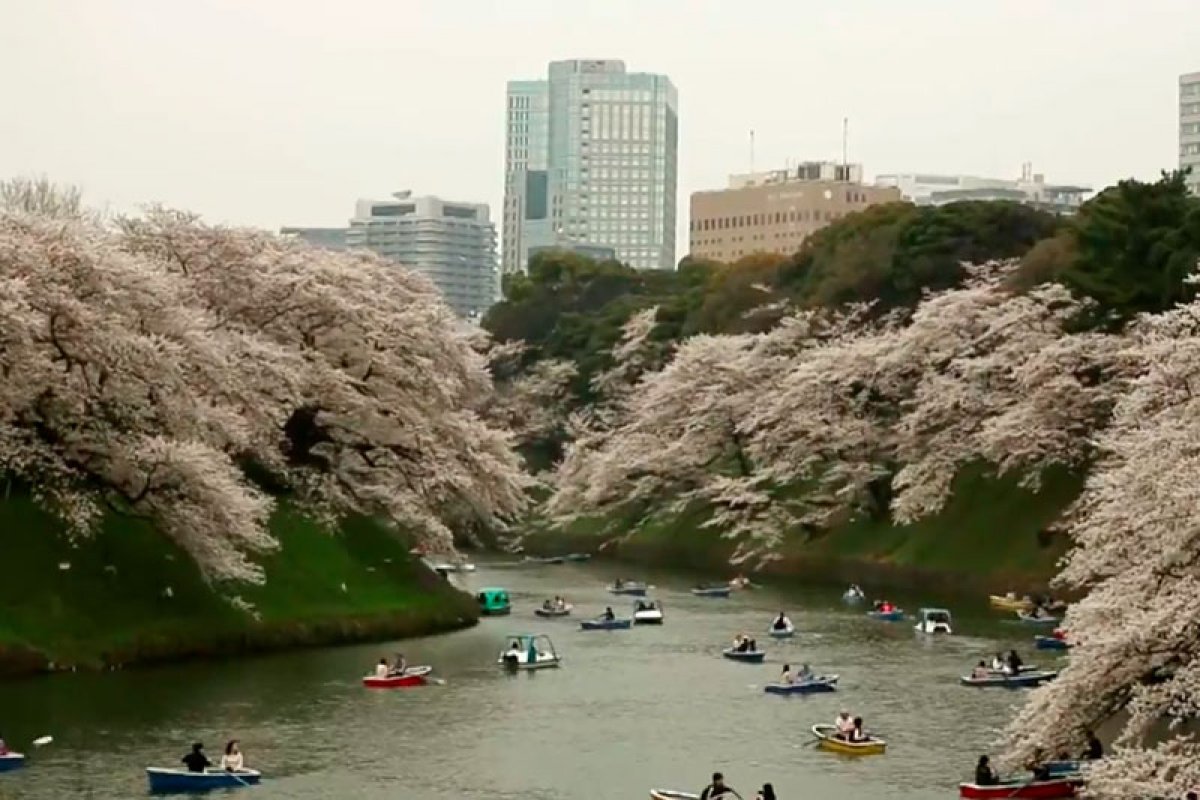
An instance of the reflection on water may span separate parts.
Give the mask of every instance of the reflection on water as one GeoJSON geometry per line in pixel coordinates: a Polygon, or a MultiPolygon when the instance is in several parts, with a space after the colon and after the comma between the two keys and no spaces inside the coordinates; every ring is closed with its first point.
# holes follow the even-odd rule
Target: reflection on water
{"type": "MultiPolygon", "coordinates": [[[[496,584],[510,589],[516,609],[512,617],[487,619],[470,631],[395,644],[327,649],[250,659],[0,684],[0,731],[17,748],[43,733],[56,737],[23,772],[0,775],[0,799],[47,800],[65,797],[125,798],[145,794],[144,766],[176,763],[192,740],[202,740],[214,759],[229,736],[241,739],[249,763],[268,777],[254,798],[371,798],[605,800],[644,799],[652,785],[698,790],[715,768],[747,797],[768,780],[782,797],[912,800],[951,796],[1024,694],[961,688],[956,681],[978,659],[1002,647],[1018,647],[1032,661],[1032,632],[986,610],[983,599],[891,597],[910,611],[923,604],[943,605],[955,612],[955,637],[932,639],[914,634],[911,623],[879,623],[840,603],[838,587],[808,590],[767,589],[737,593],[729,600],[691,597],[686,576],[650,575],[665,606],[666,625],[615,632],[581,632],[577,620],[611,605],[622,612],[633,600],[609,596],[602,587],[618,573],[608,565],[552,565],[519,570],[486,570],[462,579],[468,588],[496,584]],[[889,739],[888,755],[851,760],[813,749],[809,726],[833,720],[840,708],[865,716],[867,726],[889,739]],[[506,632],[548,632],[565,659],[562,669],[510,675],[494,664],[506,632]],[[400,649],[411,663],[432,663],[448,685],[397,691],[365,691],[358,680],[381,657],[400,649]],[[842,675],[839,693],[809,696],[768,696],[761,691],[787,662],[842,675]],[[754,634],[769,652],[765,666],[736,663],[720,658],[720,651],[739,630],[754,634]],[[531,613],[536,604],[558,593],[575,603],[575,617],[542,621],[531,613]],[[771,617],[785,608],[799,629],[792,640],[772,641],[764,634],[771,617]]],[[[1037,652],[1036,661],[1048,664],[1054,657],[1037,652]]]]}

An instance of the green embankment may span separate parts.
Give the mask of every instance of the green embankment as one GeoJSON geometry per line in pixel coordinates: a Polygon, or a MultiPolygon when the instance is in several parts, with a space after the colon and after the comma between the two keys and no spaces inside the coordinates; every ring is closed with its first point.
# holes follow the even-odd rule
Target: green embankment
{"type": "MultiPolygon", "coordinates": [[[[1083,477],[1064,471],[1051,471],[1037,493],[1021,488],[1016,480],[985,477],[973,469],[958,478],[951,500],[942,512],[906,527],[885,521],[859,520],[808,539],[788,534],[778,559],[763,566],[764,573],[898,586],[935,584],[951,588],[1001,590],[1042,587],[1054,573],[1056,563],[1068,546],[1062,535],[1050,535],[1046,530],[1081,491],[1083,477]]],[[[638,533],[605,549],[614,556],[626,560],[710,570],[726,570],[736,544],[700,527],[708,515],[704,509],[693,509],[690,513],[675,517],[654,516],[638,533]]],[[[530,551],[551,553],[597,547],[603,539],[612,537],[611,528],[596,520],[583,520],[567,529],[543,531],[530,536],[526,545],[530,551]]]]}
{"type": "Polygon", "coordinates": [[[62,525],[26,498],[0,499],[0,671],[29,672],[51,665],[95,667],[417,635],[473,624],[478,615],[473,600],[419,564],[382,524],[366,518],[350,519],[334,535],[285,506],[276,513],[270,525],[283,547],[260,560],[268,575],[265,585],[226,589],[255,606],[259,620],[234,607],[203,578],[191,559],[144,521],[111,514],[94,537],[73,540],[64,535],[62,525]]]}

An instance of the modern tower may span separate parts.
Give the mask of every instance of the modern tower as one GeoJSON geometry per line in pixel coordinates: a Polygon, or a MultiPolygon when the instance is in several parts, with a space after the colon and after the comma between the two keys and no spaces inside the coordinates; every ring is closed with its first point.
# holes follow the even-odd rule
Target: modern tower
{"type": "Polygon", "coordinates": [[[1192,171],[1187,180],[1189,187],[1194,194],[1200,195],[1200,71],[1179,76],[1179,139],[1180,149],[1179,164],[1181,169],[1190,167],[1192,171]]]}
{"type": "Polygon", "coordinates": [[[678,128],[676,89],[665,75],[626,72],[625,63],[615,60],[574,60],[551,62],[546,80],[509,81],[507,92],[507,134],[502,249],[502,268],[506,273],[526,270],[531,249],[598,247],[613,249],[618,259],[638,269],[674,269],[675,257],[678,128]]]}
{"type": "Polygon", "coordinates": [[[500,285],[496,262],[496,235],[487,204],[446,201],[433,196],[413,197],[410,192],[396,192],[391,200],[358,200],[355,213],[345,234],[347,248],[362,247],[428,276],[443,295],[448,305],[462,317],[477,321],[499,298],[500,285]]]}

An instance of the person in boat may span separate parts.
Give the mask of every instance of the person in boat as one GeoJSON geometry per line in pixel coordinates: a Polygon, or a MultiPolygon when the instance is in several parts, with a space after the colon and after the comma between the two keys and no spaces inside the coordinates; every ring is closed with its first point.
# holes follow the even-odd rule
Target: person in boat
{"type": "Polygon", "coordinates": [[[1037,748],[1026,763],[1026,768],[1031,774],[1031,780],[1035,782],[1050,780],[1051,776],[1050,769],[1046,766],[1044,752],[1041,748],[1037,748]]]}
{"type": "Polygon", "coordinates": [[[883,602],[877,599],[873,601],[873,610],[876,612],[882,612],[883,608],[883,602]]]}
{"type": "Polygon", "coordinates": [[[1103,745],[1093,731],[1087,730],[1085,734],[1086,742],[1086,749],[1081,758],[1088,760],[1098,760],[1103,758],[1103,745]]]}
{"type": "Polygon", "coordinates": [[[394,661],[388,674],[388,677],[396,677],[404,675],[407,669],[407,663],[405,657],[400,653],[396,653],[395,656],[394,661]]]}
{"type": "Polygon", "coordinates": [[[854,722],[850,715],[847,711],[843,710],[839,714],[835,721],[836,734],[838,738],[847,739],[854,726],[854,722]]]}
{"type": "Polygon", "coordinates": [[[790,685],[794,683],[794,678],[789,664],[784,664],[779,680],[779,684],[790,685]]]}
{"type": "Polygon", "coordinates": [[[1007,671],[1009,675],[1016,676],[1020,674],[1023,663],[1021,659],[1014,649],[1009,652],[1007,659],[1007,671]]]}
{"type": "Polygon", "coordinates": [[[743,652],[742,645],[745,639],[746,638],[744,634],[736,634],[734,638],[733,637],[732,648],[733,650],[739,652],[743,652]]]}
{"type": "Polygon", "coordinates": [[[535,640],[531,637],[529,641],[527,656],[527,663],[531,665],[536,664],[541,654],[536,645],[535,640]]]}
{"type": "Polygon", "coordinates": [[[1006,666],[1005,661],[1001,653],[997,653],[992,659],[991,668],[992,672],[1000,672],[1005,670],[1006,666]]]}
{"type": "Polygon", "coordinates": [[[853,721],[853,725],[847,737],[849,742],[856,743],[866,742],[869,738],[863,727],[863,719],[860,717],[855,717],[853,721]]]}
{"type": "Polygon", "coordinates": [[[749,646],[748,648],[749,652],[757,652],[758,649],[756,640],[750,637],[749,642],[749,646]]]}
{"type": "Polygon", "coordinates": [[[553,610],[554,604],[550,599],[546,599],[543,603],[542,608],[543,610],[548,611],[553,610]]]}
{"type": "Polygon", "coordinates": [[[974,783],[979,786],[994,786],[1000,783],[999,777],[990,764],[990,760],[988,755],[980,755],[975,771],[974,783]]]}
{"type": "Polygon", "coordinates": [[[2,735],[0,735],[0,756],[6,756],[10,752],[2,735]]]}
{"type": "Polygon", "coordinates": [[[625,583],[623,579],[617,578],[614,582],[614,588],[619,589],[623,588],[625,583]]]}
{"type": "Polygon", "coordinates": [[[191,752],[184,756],[181,760],[186,766],[189,772],[198,773],[202,773],[212,765],[203,751],[204,747],[202,743],[193,743],[191,752]]]}
{"type": "Polygon", "coordinates": [[[506,663],[512,665],[519,664],[522,652],[521,646],[519,641],[513,640],[509,648],[504,654],[503,658],[506,663]]]}
{"type": "Polygon", "coordinates": [[[381,658],[375,668],[375,678],[385,678],[389,677],[391,670],[388,662],[386,658],[381,658]]]}
{"type": "Polygon", "coordinates": [[[716,800],[719,798],[727,798],[730,796],[740,797],[735,790],[725,784],[723,774],[718,772],[712,774],[712,782],[700,793],[700,800],[716,800]]]}
{"type": "Polygon", "coordinates": [[[977,679],[981,679],[989,677],[991,671],[989,669],[985,661],[980,660],[972,671],[971,677],[977,679]]]}
{"type": "Polygon", "coordinates": [[[750,652],[751,640],[748,636],[743,634],[738,636],[735,640],[737,643],[735,650],[740,653],[750,652]]]}
{"type": "Polygon", "coordinates": [[[809,664],[805,663],[800,668],[798,675],[798,680],[803,681],[812,681],[815,677],[809,664]]]}
{"type": "Polygon", "coordinates": [[[559,596],[556,599],[555,606],[556,610],[561,611],[565,610],[567,606],[567,602],[565,597],[559,596]]]}
{"type": "Polygon", "coordinates": [[[884,600],[879,610],[883,613],[892,613],[895,609],[895,607],[890,601],[884,600]]]}
{"type": "Polygon", "coordinates": [[[611,607],[607,607],[603,615],[603,619],[610,622],[615,620],[615,614],[611,607]]]}
{"type": "Polygon", "coordinates": [[[785,612],[781,611],[773,623],[772,628],[777,631],[787,630],[791,625],[790,621],[786,615],[785,612]]]}
{"type": "Polygon", "coordinates": [[[756,800],[776,800],[776,796],[772,784],[766,783],[756,795],[756,800]]]}
{"type": "Polygon", "coordinates": [[[220,762],[220,768],[225,771],[232,772],[240,772],[244,770],[244,757],[240,749],[240,742],[235,739],[228,741],[220,762]]]}

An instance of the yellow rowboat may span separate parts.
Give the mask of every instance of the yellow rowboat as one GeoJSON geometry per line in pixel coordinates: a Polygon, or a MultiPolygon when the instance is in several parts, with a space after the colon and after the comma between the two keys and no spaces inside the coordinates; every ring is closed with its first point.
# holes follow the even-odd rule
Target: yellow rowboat
{"type": "Polygon", "coordinates": [[[1025,598],[1019,598],[1007,596],[989,595],[989,600],[991,607],[1008,611],[1031,611],[1034,605],[1031,599],[1025,598]]]}
{"type": "Polygon", "coordinates": [[[886,747],[886,741],[876,737],[871,737],[863,742],[852,742],[836,737],[836,727],[832,725],[813,725],[811,731],[818,740],[818,747],[828,751],[848,755],[872,755],[885,753],[886,747]]]}

